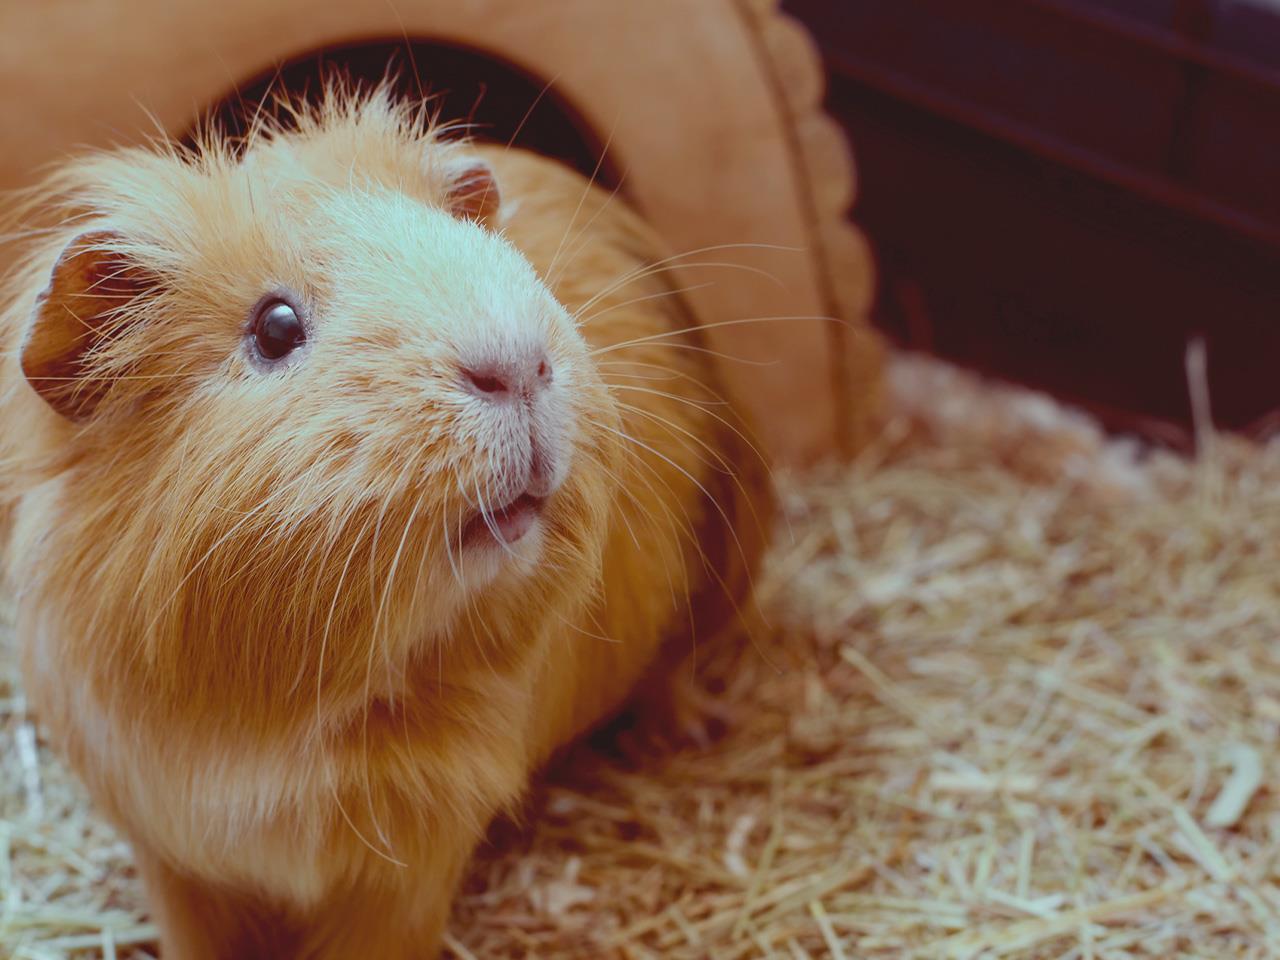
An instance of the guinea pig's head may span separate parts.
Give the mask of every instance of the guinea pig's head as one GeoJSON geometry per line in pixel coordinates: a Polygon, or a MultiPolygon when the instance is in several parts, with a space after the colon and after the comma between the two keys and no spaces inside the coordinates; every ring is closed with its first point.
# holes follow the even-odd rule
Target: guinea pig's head
{"type": "Polygon", "coordinates": [[[468,626],[477,643],[515,633],[514,624],[592,589],[606,524],[613,407],[573,321],[530,265],[497,229],[502,186],[464,144],[445,142],[385,98],[329,102],[289,132],[258,133],[241,154],[215,144],[193,152],[134,150],[91,157],[64,172],[61,189],[75,218],[44,256],[48,286],[36,299],[19,353],[24,378],[60,422],[52,447],[60,459],[67,546],[58,572],[115,607],[93,611],[94,622],[124,622],[149,659],[181,658],[189,682],[233,669],[272,687],[316,691],[312,683],[368,683],[368,663],[393,663],[468,626]]]}

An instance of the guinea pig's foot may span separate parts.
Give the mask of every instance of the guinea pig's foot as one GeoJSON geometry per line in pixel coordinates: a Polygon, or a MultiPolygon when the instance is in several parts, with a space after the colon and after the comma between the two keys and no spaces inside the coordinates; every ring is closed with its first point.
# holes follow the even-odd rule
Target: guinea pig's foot
{"type": "Polygon", "coordinates": [[[614,755],[629,766],[644,766],[657,756],[683,750],[708,750],[731,729],[737,718],[735,712],[724,700],[711,696],[691,681],[666,680],[641,687],[627,708],[591,739],[591,746],[596,750],[614,755]]]}
{"type": "Polygon", "coordinates": [[[668,686],[668,692],[661,702],[661,712],[652,716],[651,721],[663,735],[677,745],[693,745],[701,749],[710,749],[715,742],[723,738],[738,718],[737,713],[726,700],[711,695],[693,682],[674,682],[668,686]]]}

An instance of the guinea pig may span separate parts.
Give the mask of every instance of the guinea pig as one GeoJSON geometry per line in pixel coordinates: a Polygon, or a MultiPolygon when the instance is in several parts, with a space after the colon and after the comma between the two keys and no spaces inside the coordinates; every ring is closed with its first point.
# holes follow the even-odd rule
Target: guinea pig
{"type": "Polygon", "coordinates": [[[559,749],[615,713],[691,640],[729,625],[749,604],[750,577],[764,549],[771,505],[768,475],[669,276],[661,245],[622,199],[540,156],[455,139],[388,95],[330,92],[283,123],[262,122],[241,142],[208,134],[193,148],[164,143],[90,154],[69,162],[23,199],[22,253],[7,278],[0,318],[5,345],[0,384],[0,481],[25,685],[49,737],[132,845],[167,957],[195,960],[422,958],[438,954],[455,886],[493,817],[517,808],[533,774],[559,749]]]}

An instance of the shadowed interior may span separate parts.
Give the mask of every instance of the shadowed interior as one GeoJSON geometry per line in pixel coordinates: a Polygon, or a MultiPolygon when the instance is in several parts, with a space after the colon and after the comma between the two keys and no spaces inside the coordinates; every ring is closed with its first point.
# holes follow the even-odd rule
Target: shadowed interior
{"type": "MultiPolygon", "coordinates": [[[[342,76],[368,89],[387,79],[395,93],[406,99],[431,99],[441,121],[466,124],[469,135],[481,141],[509,143],[558,160],[611,189],[619,185],[621,174],[602,141],[576,108],[555,89],[554,79],[536,77],[516,65],[479,50],[439,41],[400,38],[364,40],[302,53],[241,82],[221,100],[208,106],[199,117],[234,137],[243,134],[258,111],[288,122],[276,99],[282,94],[314,101],[328,79],[342,76]]],[[[195,127],[183,134],[183,141],[191,141],[195,127]]]]}

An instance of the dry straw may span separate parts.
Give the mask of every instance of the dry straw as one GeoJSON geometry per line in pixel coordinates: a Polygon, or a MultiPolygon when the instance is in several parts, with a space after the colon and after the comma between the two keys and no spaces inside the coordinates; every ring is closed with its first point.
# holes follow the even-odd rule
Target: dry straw
{"type": "MultiPolygon", "coordinates": [[[[897,359],[893,369],[895,404],[881,441],[854,465],[781,480],[788,522],[761,588],[774,636],[759,648],[701,650],[706,706],[721,715],[728,733],[709,746],[631,752],[631,762],[583,748],[534,793],[526,827],[500,826],[460,900],[449,948],[457,960],[516,958],[823,958],[910,957],[1211,958],[1280,956],[1280,764],[1280,443],[1258,445],[1201,430],[1202,457],[1189,461],[1106,441],[1092,424],[1040,398],[984,385],[926,361],[897,359]]],[[[155,949],[127,852],[86,806],[80,792],[37,742],[9,655],[0,664],[0,954],[26,958],[137,957],[155,949]]]]}

